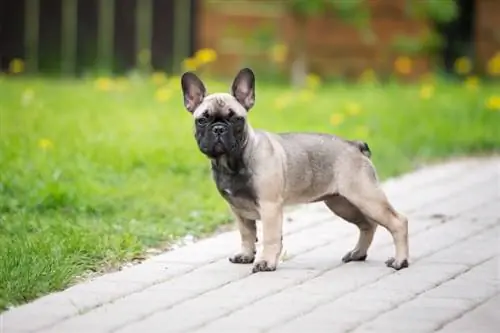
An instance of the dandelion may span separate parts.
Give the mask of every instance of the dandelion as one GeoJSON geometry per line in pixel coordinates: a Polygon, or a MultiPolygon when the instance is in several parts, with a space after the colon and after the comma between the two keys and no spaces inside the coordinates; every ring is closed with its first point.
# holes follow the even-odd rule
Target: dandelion
{"type": "Polygon", "coordinates": [[[361,106],[357,103],[353,102],[349,102],[346,106],[347,112],[352,116],[358,115],[361,111],[361,106]]]}
{"type": "Polygon", "coordinates": [[[487,71],[489,75],[494,76],[500,76],[500,52],[498,52],[488,61],[487,66],[487,71]]]}
{"type": "Polygon", "coordinates": [[[337,126],[341,124],[342,123],[344,119],[344,115],[339,113],[333,113],[330,118],[330,122],[333,126],[337,126]]]}
{"type": "Polygon", "coordinates": [[[491,96],[486,102],[486,108],[493,111],[500,111],[500,96],[491,96]]]}
{"type": "Polygon", "coordinates": [[[38,142],[39,149],[40,147],[43,150],[47,150],[52,148],[53,146],[53,144],[51,140],[44,138],[40,139],[38,142]]]}
{"type": "Polygon", "coordinates": [[[197,59],[197,58],[190,57],[192,58],[186,58],[183,62],[183,67],[185,71],[194,71],[198,68],[199,64],[199,63],[197,59]]]}
{"type": "Polygon", "coordinates": [[[24,72],[25,66],[25,64],[23,60],[18,58],[15,58],[11,60],[9,64],[9,72],[13,74],[18,74],[24,72]]]}
{"type": "Polygon", "coordinates": [[[112,81],[110,78],[104,77],[100,77],[102,78],[98,78],[95,82],[95,85],[98,90],[107,91],[111,90],[112,86],[112,81]]]}
{"type": "Polygon", "coordinates": [[[312,89],[316,89],[321,83],[321,79],[318,75],[311,73],[312,74],[308,74],[306,78],[306,84],[308,88],[312,89]]]}
{"type": "Polygon", "coordinates": [[[195,57],[198,61],[199,63],[204,64],[210,63],[213,62],[217,59],[217,54],[215,50],[208,48],[203,48],[205,49],[201,49],[196,52],[195,57]]]}
{"type": "Polygon", "coordinates": [[[472,64],[469,58],[465,57],[461,57],[457,58],[454,64],[454,68],[456,73],[463,75],[469,74],[471,72],[472,68],[472,64]]]}
{"type": "Polygon", "coordinates": [[[364,71],[363,71],[360,76],[359,78],[359,82],[369,84],[377,82],[377,77],[375,71],[372,69],[368,69],[364,71]]]}
{"type": "Polygon", "coordinates": [[[468,76],[464,83],[465,87],[469,90],[477,90],[479,85],[479,81],[478,77],[474,76],[468,76]]]}
{"type": "Polygon", "coordinates": [[[435,89],[433,85],[427,84],[425,85],[423,85],[420,90],[420,98],[425,100],[429,99],[433,96],[434,92],[435,89]]]}
{"type": "Polygon", "coordinates": [[[284,44],[280,43],[273,46],[270,51],[270,57],[273,62],[278,63],[284,63],[287,57],[288,51],[288,47],[284,44]]]}
{"type": "Polygon", "coordinates": [[[155,94],[155,99],[159,102],[164,102],[170,99],[171,95],[171,93],[170,89],[164,87],[159,89],[158,89],[155,94]]]}
{"type": "Polygon", "coordinates": [[[403,56],[397,58],[394,63],[395,70],[399,73],[405,75],[407,75],[411,73],[412,69],[413,66],[412,61],[409,57],[405,56],[403,56]]]}
{"type": "Polygon", "coordinates": [[[155,72],[151,75],[151,79],[155,85],[159,85],[163,84],[167,81],[167,77],[165,73],[163,72],[155,72]]]}

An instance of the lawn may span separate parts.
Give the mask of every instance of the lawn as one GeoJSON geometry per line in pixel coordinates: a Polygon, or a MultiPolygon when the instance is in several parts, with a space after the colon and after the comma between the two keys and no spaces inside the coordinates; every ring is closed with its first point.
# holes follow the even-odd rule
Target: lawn
{"type": "MultiPolygon", "coordinates": [[[[164,247],[186,234],[197,236],[213,232],[218,226],[230,222],[228,211],[211,181],[208,163],[198,151],[192,136],[192,119],[183,107],[178,78],[165,81],[160,75],[150,80],[133,79],[86,81],[67,81],[0,78],[0,310],[29,301],[48,292],[62,289],[89,272],[109,269],[140,255],[148,247],[164,247]]],[[[256,105],[249,116],[253,126],[275,131],[307,130],[334,133],[347,137],[367,140],[373,152],[373,159],[381,178],[397,175],[429,161],[456,155],[490,152],[500,147],[500,103],[497,96],[500,85],[440,82],[402,86],[393,83],[382,86],[327,84],[295,94],[285,88],[258,81],[256,105]]],[[[219,90],[228,91],[229,83],[210,82],[209,91],[219,90]]]]}

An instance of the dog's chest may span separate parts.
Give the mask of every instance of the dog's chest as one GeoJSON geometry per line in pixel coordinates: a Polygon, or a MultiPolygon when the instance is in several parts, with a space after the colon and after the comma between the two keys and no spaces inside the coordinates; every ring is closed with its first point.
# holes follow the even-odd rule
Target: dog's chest
{"type": "Polygon", "coordinates": [[[234,172],[229,172],[215,168],[212,169],[212,170],[215,183],[219,192],[223,198],[243,216],[250,219],[258,219],[257,200],[257,196],[252,183],[251,173],[244,169],[234,172]]]}

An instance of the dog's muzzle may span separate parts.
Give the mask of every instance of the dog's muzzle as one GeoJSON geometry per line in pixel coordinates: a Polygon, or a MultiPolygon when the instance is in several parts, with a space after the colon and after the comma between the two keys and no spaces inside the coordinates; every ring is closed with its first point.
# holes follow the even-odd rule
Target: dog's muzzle
{"type": "Polygon", "coordinates": [[[213,134],[217,137],[219,137],[223,135],[227,132],[227,126],[221,125],[222,124],[217,124],[213,126],[212,129],[211,128],[213,134]]]}

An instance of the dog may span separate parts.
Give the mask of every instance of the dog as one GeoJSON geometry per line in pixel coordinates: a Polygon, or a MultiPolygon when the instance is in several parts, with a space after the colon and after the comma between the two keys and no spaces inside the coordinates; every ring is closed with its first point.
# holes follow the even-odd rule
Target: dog
{"type": "Polygon", "coordinates": [[[216,93],[208,94],[205,85],[197,75],[186,71],[181,78],[184,105],[194,118],[194,136],[199,149],[210,160],[213,179],[220,194],[227,202],[236,220],[241,238],[241,250],[229,258],[230,262],[237,264],[253,264],[252,273],[276,270],[282,249],[282,234],[283,210],[285,206],[323,201],[332,212],[359,228],[359,238],[354,248],[343,256],[342,262],[365,261],[378,224],[382,226],[392,234],[396,254],[385,262],[388,267],[398,270],[409,266],[408,219],[394,209],[379,185],[377,173],[370,158],[371,152],[365,141],[347,140],[331,134],[298,132],[294,133],[274,133],[252,128],[246,116],[255,104],[255,74],[250,68],[242,68],[235,77],[229,93],[216,93]],[[263,251],[256,259],[256,220],[262,220],[263,251]]]}

